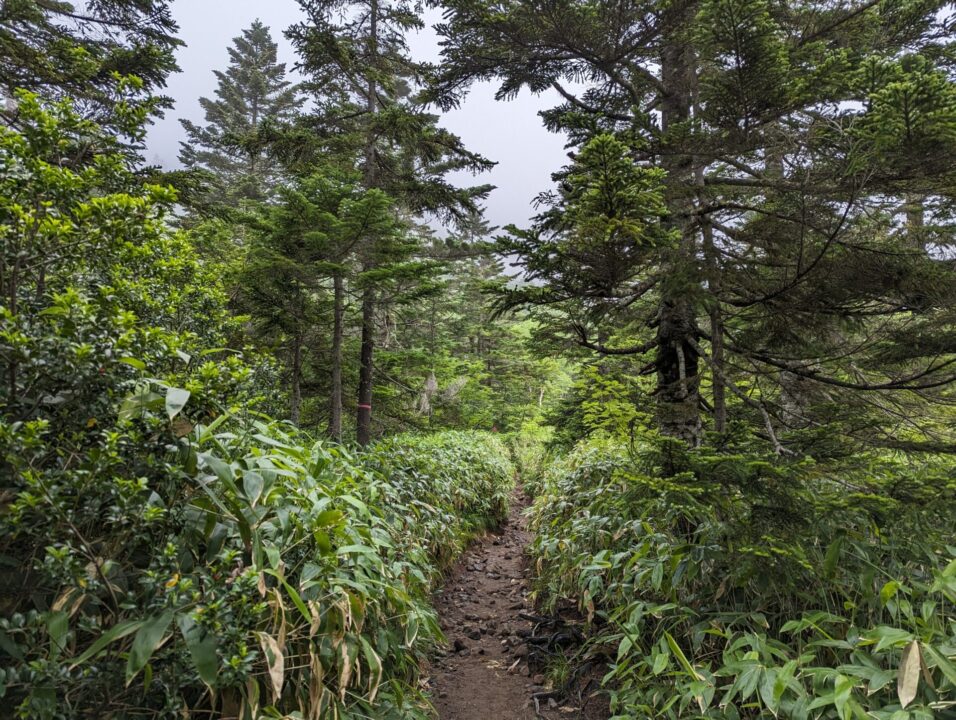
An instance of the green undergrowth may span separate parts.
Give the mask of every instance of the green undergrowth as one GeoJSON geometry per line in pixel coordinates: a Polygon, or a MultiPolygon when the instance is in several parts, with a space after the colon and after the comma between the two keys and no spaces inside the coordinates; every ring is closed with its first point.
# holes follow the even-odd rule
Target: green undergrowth
{"type": "Polygon", "coordinates": [[[528,496],[535,497],[540,490],[543,478],[546,472],[554,463],[557,457],[556,452],[547,447],[554,434],[553,428],[541,424],[536,420],[524,422],[519,430],[508,437],[508,444],[513,462],[523,490],[528,496]]]}
{"type": "Polygon", "coordinates": [[[84,498],[63,486],[51,498],[24,487],[4,518],[4,546],[34,547],[29,572],[37,593],[2,620],[0,690],[20,718],[168,718],[212,716],[247,718],[427,718],[430,706],[418,687],[420,663],[442,636],[429,600],[432,585],[472,535],[504,518],[513,473],[505,447],[491,434],[452,432],[389,439],[358,455],[336,446],[308,443],[279,426],[255,422],[234,433],[198,425],[168,448],[165,483],[90,482],[84,498]],[[80,527],[96,558],[91,561],[69,527],[80,527]]]}
{"type": "Polygon", "coordinates": [[[888,458],[860,458],[836,468],[744,452],[688,451],[668,442],[648,438],[636,447],[600,439],[578,447],[548,472],[532,510],[538,600],[548,608],[566,600],[576,604],[589,623],[590,638],[579,660],[600,660],[608,669],[604,680],[617,718],[794,718],[904,720],[955,717],[956,700],[956,488],[950,467],[933,462],[905,463],[888,458]]]}

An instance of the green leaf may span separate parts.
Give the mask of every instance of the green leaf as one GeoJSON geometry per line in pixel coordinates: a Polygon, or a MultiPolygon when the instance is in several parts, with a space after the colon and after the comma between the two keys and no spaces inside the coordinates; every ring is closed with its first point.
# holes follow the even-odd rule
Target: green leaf
{"type": "Polygon", "coordinates": [[[133,679],[147,663],[154,652],[161,645],[164,636],[174,616],[174,610],[167,610],[162,613],[154,616],[147,620],[139,630],[134,638],[130,651],[126,671],[126,687],[130,684],[133,679]]]}
{"type": "Polygon", "coordinates": [[[2,650],[15,659],[23,662],[24,656],[20,648],[9,636],[4,630],[0,629],[0,650],[2,650]]]}
{"type": "Polygon", "coordinates": [[[119,362],[126,364],[138,370],[142,371],[146,371],[146,365],[143,361],[136,358],[130,357],[124,357],[119,359],[119,362]]]}
{"type": "Polygon", "coordinates": [[[759,687],[759,695],[765,706],[776,716],[779,703],[779,699],[775,694],[775,689],[777,677],[776,669],[768,668],[763,670],[760,680],[759,687]]]}
{"type": "Polygon", "coordinates": [[[138,630],[145,622],[141,620],[128,620],[116,624],[104,633],[85,651],[72,662],[70,668],[73,669],[96,655],[109,644],[114,641],[127,636],[138,630]]]}
{"type": "Polygon", "coordinates": [[[956,688],[956,667],[945,655],[932,645],[925,643],[922,647],[924,651],[932,660],[949,682],[956,688]]]}
{"type": "Polygon", "coordinates": [[[880,626],[866,633],[863,640],[860,644],[865,645],[875,644],[874,652],[879,652],[888,648],[901,646],[912,641],[913,637],[912,633],[906,631],[901,629],[888,626],[880,626]]]}
{"type": "Polygon", "coordinates": [[[761,675],[762,668],[759,664],[752,662],[744,665],[738,675],[734,685],[739,691],[741,700],[748,700],[757,690],[761,675]]]}
{"type": "Polygon", "coordinates": [[[278,570],[281,560],[281,554],[278,548],[268,545],[263,548],[270,565],[273,570],[278,570]]]}
{"type": "Polygon", "coordinates": [[[251,506],[255,507],[261,496],[264,486],[264,478],[259,473],[252,471],[246,471],[243,476],[243,487],[247,498],[251,506]]]}
{"type": "Polygon", "coordinates": [[[202,628],[196,624],[192,617],[188,615],[179,615],[177,622],[191,656],[194,665],[202,681],[212,688],[215,684],[218,674],[217,637],[211,632],[203,633],[202,628]]]}
{"type": "Polygon", "coordinates": [[[844,539],[843,535],[840,535],[831,543],[827,550],[824,561],[823,570],[824,577],[829,578],[833,576],[835,569],[840,558],[844,539]]]}
{"type": "Polygon", "coordinates": [[[351,545],[343,546],[337,549],[336,555],[357,554],[362,554],[374,556],[378,554],[377,550],[369,546],[360,544],[353,544],[351,545]]]}
{"type": "Polygon", "coordinates": [[[170,387],[167,390],[165,401],[165,406],[166,412],[170,420],[174,419],[182,411],[190,397],[191,393],[183,389],[170,387]]]}
{"type": "Polygon", "coordinates": [[[121,421],[127,421],[142,418],[147,410],[152,409],[162,400],[161,396],[149,390],[148,387],[144,386],[137,389],[122,402],[118,415],[121,421]]]}
{"type": "Polygon", "coordinates": [[[671,651],[686,672],[697,680],[705,680],[689,661],[673,637],[665,630],[664,634],[666,641],[671,651]]]}
{"type": "Polygon", "coordinates": [[[833,703],[839,714],[841,720],[848,720],[849,714],[853,712],[848,706],[854,686],[854,681],[852,678],[837,674],[835,681],[835,688],[833,698],[833,703]]]}
{"type": "Polygon", "coordinates": [[[895,580],[891,580],[884,585],[880,592],[880,597],[881,603],[885,606],[897,593],[901,587],[901,584],[895,580]]]}
{"type": "Polygon", "coordinates": [[[232,492],[238,494],[238,489],[235,483],[235,473],[232,466],[214,455],[203,453],[200,458],[205,466],[210,469],[223,484],[232,492]]]}
{"type": "Polygon", "coordinates": [[[370,703],[374,703],[383,675],[383,667],[381,659],[368,641],[364,636],[359,636],[362,645],[362,649],[370,670],[369,677],[369,684],[368,699],[370,703]]]}
{"type": "Polygon", "coordinates": [[[418,635],[419,629],[419,621],[417,616],[410,614],[407,618],[405,630],[405,643],[406,647],[411,647],[418,635]]]}
{"type": "Polygon", "coordinates": [[[871,695],[879,691],[891,682],[895,676],[894,672],[890,670],[880,670],[873,673],[868,682],[867,687],[867,694],[871,695]]]}
{"type": "Polygon", "coordinates": [[[327,533],[320,530],[318,530],[313,533],[316,543],[322,554],[327,555],[332,554],[333,550],[331,539],[327,533]]]}
{"type": "Polygon", "coordinates": [[[318,527],[327,527],[340,524],[345,518],[344,513],[339,510],[327,510],[320,513],[316,516],[315,525],[318,527]]]}
{"type": "Polygon", "coordinates": [[[656,676],[663,672],[666,668],[668,663],[668,654],[661,652],[656,654],[655,653],[652,670],[652,674],[656,676]]]}
{"type": "Polygon", "coordinates": [[[285,579],[280,573],[274,570],[266,569],[264,572],[277,578],[291,598],[294,604],[306,622],[311,623],[313,617],[299,594],[285,579]]]}
{"type": "Polygon", "coordinates": [[[69,617],[66,612],[58,611],[49,614],[46,620],[47,629],[51,642],[51,658],[55,659],[59,657],[61,653],[65,648],[65,639],[69,629],[69,617]]]}

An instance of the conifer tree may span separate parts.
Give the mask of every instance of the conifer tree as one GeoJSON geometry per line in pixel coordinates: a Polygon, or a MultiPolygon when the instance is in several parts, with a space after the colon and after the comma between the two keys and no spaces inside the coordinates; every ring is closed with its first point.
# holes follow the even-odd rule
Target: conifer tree
{"type": "MultiPolygon", "coordinates": [[[[333,374],[341,371],[341,357],[336,364],[335,353],[341,353],[343,329],[344,280],[351,249],[361,241],[371,238],[381,247],[400,241],[404,231],[396,222],[390,198],[379,190],[366,191],[349,180],[330,173],[314,175],[278,189],[276,203],[265,206],[241,274],[239,304],[251,315],[256,333],[261,340],[274,345],[287,362],[289,377],[290,419],[298,425],[300,421],[308,351],[316,344],[316,330],[325,325],[320,308],[327,303],[331,288],[333,303],[333,374]]],[[[330,435],[337,440],[341,435],[341,417],[336,418],[336,409],[341,407],[341,376],[332,378],[330,435]]]]}
{"type": "MultiPolygon", "coordinates": [[[[491,189],[486,186],[458,189],[445,178],[456,170],[482,171],[490,166],[487,160],[467,151],[456,136],[438,127],[436,117],[424,111],[414,96],[415,86],[429,69],[410,57],[405,34],[423,25],[413,6],[403,0],[361,0],[345,3],[329,0],[299,0],[307,19],[287,32],[301,56],[301,66],[308,76],[306,86],[316,103],[316,111],[307,121],[309,129],[327,139],[337,152],[354,158],[360,167],[365,188],[385,190],[411,216],[430,212],[447,219],[464,220],[478,213],[477,203],[491,189]]],[[[357,439],[363,445],[371,438],[373,371],[378,294],[391,275],[406,277],[416,249],[406,242],[381,248],[370,240],[357,249],[362,269],[362,336],[357,409],[357,439]]]]}
{"type": "Polygon", "coordinates": [[[446,66],[431,95],[451,108],[474,81],[498,79],[501,100],[525,88],[557,91],[565,102],[543,115],[548,128],[567,132],[579,150],[540,221],[508,242],[534,282],[506,296],[505,303],[562,309],[567,338],[605,354],[635,354],[656,377],[657,424],[664,433],[694,446],[702,442],[703,408],[713,409],[715,430],[726,430],[729,399],[780,453],[786,451],[777,430],[802,423],[833,435],[813,405],[835,411],[880,407],[880,420],[841,426],[859,440],[893,445],[904,433],[909,446],[940,447],[909,425],[907,403],[929,399],[956,380],[954,345],[934,331],[951,323],[956,312],[956,279],[946,258],[954,242],[954,181],[956,126],[952,18],[945,3],[801,2],[776,4],[767,0],[693,0],[638,2],[555,0],[534,4],[449,0],[443,27],[446,66]]]}
{"type": "Polygon", "coordinates": [[[178,28],[172,16],[169,3],[164,0],[101,0],[83,3],[18,0],[0,3],[0,94],[7,103],[12,104],[16,89],[28,90],[48,99],[70,98],[84,116],[113,130],[119,109],[125,112],[119,123],[128,126],[130,110],[138,112],[140,123],[149,115],[171,106],[170,99],[159,95],[169,74],[177,69],[174,52],[182,43],[176,36],[178,28]],[[133,92],[129,84],[121,97],[117,91],[117,76],[139,78],[133,92]]]}
{"type": "Polygon", "coordinates": [[[186,167],[204,169],[213,176],[219,200],[242,198],[260,200],[268,196],[279,180],[279,165],[266,153],[266,147],[256,135],[265,122],[287,122],[300,107],[302,100],[298,87],[286,78],[286,65],[278,62],[276,45],[267,26],[257,20],[237,38],[229,49],[230,62],[227,70],[214,72],[219,82],[214,98],[201,98],[200,103],[205,113],[205,125],[198,125],[188,120],[180,120],[189,138],[182,145],[180,159],[186,167]]]}

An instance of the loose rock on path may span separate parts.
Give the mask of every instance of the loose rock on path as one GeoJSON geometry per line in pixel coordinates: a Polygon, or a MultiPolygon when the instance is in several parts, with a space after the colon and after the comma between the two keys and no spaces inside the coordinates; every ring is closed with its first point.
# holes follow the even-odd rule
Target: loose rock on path
{"type": "Polygon", "coordinates": [[[521,497],[514,497],[509,519],[498,533],[490,535],[473,545],[464,555],[442,589],[436,593],[435,604],[449,644],[445,655],[434,663],[431,674],[433,698],[440,720],[533,720],[537,718],[584,718],[576,707],[559,705],[540,669],[529,668],[526,639],[532,632],[531,622],[520,617],[522,613],[532,613],[528,599],[528,570],[524,551],[530,539],[522,512],[526,504],[521,497]]]}

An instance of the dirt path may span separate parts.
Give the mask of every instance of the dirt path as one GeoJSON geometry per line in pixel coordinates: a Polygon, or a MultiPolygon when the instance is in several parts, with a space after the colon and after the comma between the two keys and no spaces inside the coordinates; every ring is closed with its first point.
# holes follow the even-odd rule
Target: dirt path
{"type": "Polygon", "coordinates": [[[530,538],[522,512],[526,504],[520,496],[513,499],[511,515],[502,529],[478,542],[466,553],[434,599],[449,643],[448,652],[433,665],[431,676],[433,697],[440,720],[533,720],[537,718],[584,718],[583,714],[573,707],[559,707],[549,694],[550,687],[539,669],[529,668],[527,638],[532,632],[532,623],[521,617],[521,613],[531,613],[532,609],[526,598],[528,590],[528,571],[524,552],[530,538]]]}

